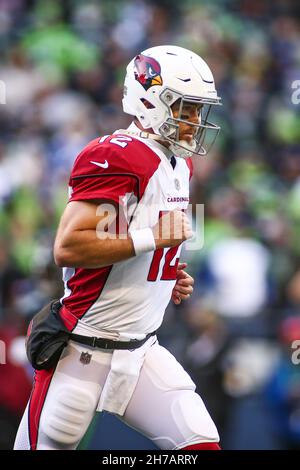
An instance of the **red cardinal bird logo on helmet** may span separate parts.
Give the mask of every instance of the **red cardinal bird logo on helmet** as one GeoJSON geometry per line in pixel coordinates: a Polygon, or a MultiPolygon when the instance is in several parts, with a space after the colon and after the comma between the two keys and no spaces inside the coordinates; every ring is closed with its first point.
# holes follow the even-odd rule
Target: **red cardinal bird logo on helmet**
{"type": "Polygon", "coordinates": [[[134,64],[135,68],[135,78],[143,87],[146,90],[155,85],[162,85],[163,83],[161,75],[161,68],[159,63],[153,58],[140,54],[135,58],[134,64]]]}

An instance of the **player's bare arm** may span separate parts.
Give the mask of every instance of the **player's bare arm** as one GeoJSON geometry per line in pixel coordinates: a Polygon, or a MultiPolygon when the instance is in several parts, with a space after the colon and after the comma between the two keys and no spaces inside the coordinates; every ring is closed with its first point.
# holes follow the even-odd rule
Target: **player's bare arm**
{"type": "MultiPolygon", "coordinates": [[[[110,265],[114,263],[128,259],[136,255],[133,242],[130,236],[119,238],[115,233],[113,237],[99,233],[98,227],[100,222],[106,219],[112,224],[118,213],[114,206],[111,205],[112,210],[108,217],[107,212],[101,211],[106,214],[99,217],[99,203],[83,201],[72,201],[67,205],[60,222],[54,246],[54,256],[56,264],[61,267],[97,268],[110,265]]],[[[178,245],[192,236],[192,231],[187,216],[181,211],[175,210],[163,216],[153,228],[153,234],[156,248],[161,248],[174,246],[178,245]]]]}
{"type": "Polygon", "coordinates": [[[58,266],[69,267],[94,268],[106,266],[119,261],[125,260],[135,255],[133,244],[131,238],[123,239],[117,238],[111,239],[109,238],[103,239],[97,235],[97,226],[107,215],[98,216],[97,210],[99,214],[99,203],[83,201],[73,201],[68,204],[62,216],[59,226],[54,247],[54,255],[55,261],[58,266]]]}

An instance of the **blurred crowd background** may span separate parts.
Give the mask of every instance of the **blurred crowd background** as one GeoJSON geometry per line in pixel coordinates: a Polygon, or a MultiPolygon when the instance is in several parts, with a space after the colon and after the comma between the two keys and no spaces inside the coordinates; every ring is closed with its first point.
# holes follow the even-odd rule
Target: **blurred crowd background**
{"type": "MultiPolygon", "coordinates": [[[[300,449],[300,366],[292,362],[293,341],[300,340],[300,109],[293,83],[300,78],[300,2],[290,0],[187,0],[183,1],[109,0],[0,0],[0,41],[1,47],[0,80],[6,84],[6,104],[0,104],[0,337],[6,345],[6,364],[0,365],[0,449],[12,448],[16,430],[30,393],[32,372],[24,354],[24,336],[30,319],[45,302],[62,295],[61,270],[54,265],[52,247],[59,219],[67,200],[67,180],[75,157],[90,139],[130,125],[130,117],[122,113],[121,102],[125,67],[135,54],[148,47],[163,44],[173,44],[189,48],[203,56],[212,69],[223,104],[214,118],[223,128],[209,157],[194,159],[195,173],[192,182],[192,201],[205,205],[205,247],[198,252],[186,251],[183,256],[196,280],[194,298],[178,306],[170,305],[159,333],[160,342],[170,350],[191,374],[219,429],[222,447],[226,449],[300,449]]],[[[122,425],[114,418],[104,414],[95,419],[81,447],[89,449],[152,449],[152,443],[122,425]]]]}

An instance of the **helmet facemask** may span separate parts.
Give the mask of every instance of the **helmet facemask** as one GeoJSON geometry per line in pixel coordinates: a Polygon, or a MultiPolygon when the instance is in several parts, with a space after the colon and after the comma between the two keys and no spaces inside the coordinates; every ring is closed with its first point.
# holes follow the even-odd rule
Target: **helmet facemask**
{"type": "Polygon", "coordinates": [[[169,116],[160,126],[157,130],[164,140],[170,144],[169,148],[177,157],[188,158],[195,154],[205,156],[214,143],[221,127],[209,121],[208,119],[212,106],[221,104],[219,98],[214,99],[194,97],[194,96],[181,95],[177,92],[169,88],[165,88],[159,96],[160,100],[167,106],[169,116]],[[192,106],[198,106],[199,106],[197,122],[192,122],[183,118],[186,113],[186,108],[192,106]],[[187,126],[192,135],[191,143],[184,140],[180,140],[180,125],[181,123],[187,126]],[[173,112],[175,103],[178,110],[178,114],[175,118],[173,112]]]}

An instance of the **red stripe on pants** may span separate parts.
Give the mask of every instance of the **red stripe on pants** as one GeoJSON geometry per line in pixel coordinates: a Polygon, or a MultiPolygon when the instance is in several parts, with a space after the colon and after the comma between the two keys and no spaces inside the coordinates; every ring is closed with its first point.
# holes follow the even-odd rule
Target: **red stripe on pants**
{"type": "Polygon", "coordinates": [[[221,450],[220,445],[219,447],[218,443],[214,442],[215,443],[200,443],[188,446],[181,449],[182,450],[221,450]]]}
{"type": "Polygon", "coordinates": [[[47,370],[40,370],[35,372],[34,383],[32,393],[30,398],[28,415],[29,431],[29,436],[30,446],[31,450],[36,450],[38,437],[39,427],[40,418],[45,401],[52,378],[54,374],[55,368],[47,370]]]}

